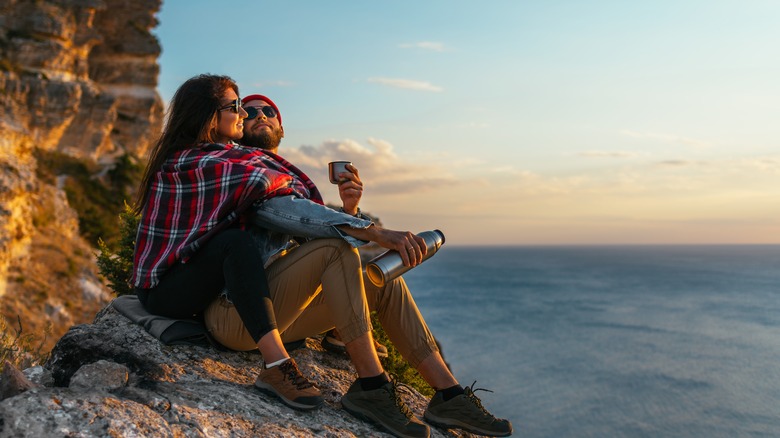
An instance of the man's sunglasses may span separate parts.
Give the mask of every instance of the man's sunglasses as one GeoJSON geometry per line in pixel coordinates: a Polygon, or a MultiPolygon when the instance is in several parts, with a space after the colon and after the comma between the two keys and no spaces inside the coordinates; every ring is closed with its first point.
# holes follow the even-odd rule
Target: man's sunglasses
{"type": "Polygon", "coordinates": [[[220,111],[230,109],[232,112],[239,113],[241,108],[242,108],[242,104],[240,99],[237,99],[217,109],[220,111]]]}
{"type": "Polygon", "coordinates": [[[260,114],[260,110],[268,118],[273,118],[277,116],[277,113],[272,106],[268,106],[256,107],[250,106],[245,108],[244,108],[248,115],[245,119],[250,120],[255,119],[260,114]]]}

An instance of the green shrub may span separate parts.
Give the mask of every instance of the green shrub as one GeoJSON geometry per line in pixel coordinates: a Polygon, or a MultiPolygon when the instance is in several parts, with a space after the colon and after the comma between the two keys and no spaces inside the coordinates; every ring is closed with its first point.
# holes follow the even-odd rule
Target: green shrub
{"type": "Polygon", "coordinates": [[[41,340],[37,341],[36,337],[30,334],[23,333],[21,319],[17,317],[18,328],[10,330],[6,319],[0,315],[0,365],[7,361],[14,365],[17,369],[24,369],[45,363],[49,353],[43,350],[44,344],[51,330],[51,322],[47,327],[41,340]]]}
{"type": "MultiPolygon", "coordinates": [[[[110,247],[116,245],[119,238],[119,231],[116,225],[116,216],[122,209],[124,200],[131,198],[131,190],[140,178],[141,169],[132,156],[124,155],[117,160],[113,168],[102,178],[97,177],[99,169],[85,161],[56,151],[48,151],[36,150],[36,158],[38,163],[37,176],[42,180],[52,185],[56,184],[58,177],[64,177],[63,187],[70,205],[78,213],[80,234],[89,242],[96,242],[100,239],[110,247]]],[[[44,222],[48,219],[40,216],[39,221],[44,222]]]]}
{"type": "Polygon", "coordinates": [[[383,366],[387,372],[394,375],[402,382],[414,388],[427,397],[432,397],[435,391],[422,377],[414,368],[410,366],[397,350],[387,336],[378,319],[374,311],[372,314],[373,335],[376,340],[388,348],[388,358],[380,358],[383,366]]]}
{"type": "Polygon", "coordinates": [[[119,238],[116,247],[116,251],[112,250],[101,238],[98,243],[97,265],[100,273],[108,280],[110,288],[115,292],[117,296],[134,293],[131,283],[133,256],[136,234],[140,217],[134,213],[129,205],[125,204],[124,210],[119,216],[119,238]]]}

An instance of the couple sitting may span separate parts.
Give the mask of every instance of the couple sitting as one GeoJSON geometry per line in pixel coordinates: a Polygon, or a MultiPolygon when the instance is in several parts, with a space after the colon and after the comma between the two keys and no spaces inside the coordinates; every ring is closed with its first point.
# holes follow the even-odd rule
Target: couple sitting
{"type": "Polygon", "coordinates": [[[303,376],[283,345],[336,328],[358,376],[340,402],[347,412],[371,420],[396,436],[428,437],[430,428],[414,416],[396,392],[396,383],[387,377],[379,360],[371,330],[370,311],[375,310],[389,338],[403,356],[436,391],[423,416],[428,423],[486,435],[505,436],[512,434],[511,422],[493,417],[483,406],[470,387],[461,387],[446,365],[402,277],[380,288],[364,280],[357,247],[371,241],[400,253],[406,266],[418,265],[426,251],[424,240],[411,232],[383,229],[361,215],[358,207],[363,188],[357,168],[350,166],[340,175],[339,194],[344,206],[339,212],[324,206],[318,189],[304,173],[275,153],[284,134],[278,107],[268,98],[255,94],[240,100],[236,83],[227,76],[201,75],[184,82],[173,97],[164,131],[152,150],[135,205],[141,219],[135,246],[133,281],[139,299],[151,313],[182,319],[205,312],[208,327],[220,342],[259,348],[265,363],[254,385],[292,407],[305,410],[319,407],[324,402],[320,391],[303,376]]]}

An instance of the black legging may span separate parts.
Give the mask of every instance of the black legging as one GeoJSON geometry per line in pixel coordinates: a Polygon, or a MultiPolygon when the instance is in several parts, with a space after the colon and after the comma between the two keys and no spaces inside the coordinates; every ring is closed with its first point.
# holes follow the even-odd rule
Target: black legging
{"type": "Polygon", "coordinates": [[[256,343],[263,336],[277,327],[264,268],[260,253],[252,237],[248,232],[237,229],[228,229],[211,238],[185,263],[178,263],[163,274],[157,286],[150,289],[135,289],[139,299],[150,313],[173,318],[190,318],[203,312],[227,286],[228,293],[249,333],[256,343]]]}

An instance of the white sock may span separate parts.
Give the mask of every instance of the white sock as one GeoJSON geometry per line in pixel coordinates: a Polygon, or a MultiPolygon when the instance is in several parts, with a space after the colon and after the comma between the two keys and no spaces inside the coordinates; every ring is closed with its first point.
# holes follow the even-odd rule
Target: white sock
{"type": "Polygon", "coordinates": [[[287,357],[275,362],[269,364],[267,362],[265,366],[266,369],[274,367],[280,365],[290,359],[291,358],[287,357]]]}

